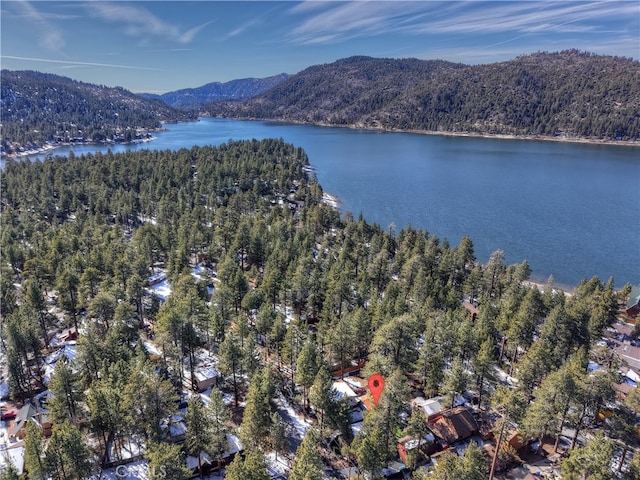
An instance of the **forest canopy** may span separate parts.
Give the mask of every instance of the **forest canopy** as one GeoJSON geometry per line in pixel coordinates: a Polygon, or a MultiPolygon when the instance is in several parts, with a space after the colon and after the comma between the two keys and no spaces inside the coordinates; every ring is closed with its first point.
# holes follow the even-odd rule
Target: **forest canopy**
{"type": "Polygon", "coordinates": [[[194,114],[176,110],[157,100],[144,99],[120,87],[112,88],[76,81],[66,77],[32,71],[19,71],[1,70],[0,77],[2,120],[2,153],[14,153],[21,148],[43,147],[46,143],[83,143],[128,142],[143,138],[142,134],[161,128],[161,122],[187,121],[195,119],[194,114]]]}
{"type": "MultiPolygon", "coordinates": [[[[484,265],[476,260],[471,239],[464,237],[457,246],[410,225],[397,232],[340,212],[323,202],[324,192],[311,172],[305,151],[278,139],[235,142],[173,151],[142,151],[48,158],[41,162],[7,160],[1,180],[1,337],[7,356],[10,391],[15,400],[29,400],[47,387],[52,395],[47,406],[55,426],[49,442],[67,456],[51,457],[39,432],[27,433],[26,468],[58,478],[82,478],[101,462],[82,446],[91,443],[103,454],[113,438],[117,456],[133,440],[142,442],[150,468],[165,468],[175,479],[188,477],[181,454],[194,455],[204,448],[219,461],[228,445],[227,433],[236,432],[250,455],[236,458],[226,470],[235,478],[266,476],[263,453],[288,451],[292,433],[286,433],[276,402],[289,402],[316,420],[299,444],[290,478],[320,478],[329,440],[339,436],[347,456],[376,479],[387,461],[396,458],[399,437],[424,432],[425,418],[411,412],[412,390],[428,397],[439,395],[451,406],[458,396],[472,390],[479,406],[491,403],[508,420],[519,423],[528,439],[557,435],[569,424],[577,434],[593,424],[601,406],[612,400],[617,364],[604,350],[591,349],[616,318],[618,297],[611,280],[584,279],[569,298],[550,283],[542,290],[526,285],[531,270],[526,262],[506,266],[503,251],[495,251],[484,265]],[[366,376],[376,371],[387,378],[379,408],[365,412],[361,430],[353,437],[348,402],[336,400],[331,378],[356,365],[366,376]],[[70,327],[79,335],[75,360],[60,360],[47,381],[44,357],[58,331],[70,327]],[[203,406],[198,395],[181,403],[185,390],[199,391],[195,370],[202,351],[215,360],[221,381],[211,389],[209,404],[203,406]],[[184,444],[172,443],[168,423],[182,403],[186,404],[184,444]],[[164,272],[173,292],[163,301],[148,293],[153,273],[164,272]],[[521,380],[505,396],[497,383],[495,368],[521,380]],[[606,366],[595,376],[587,371],[588,359],[597,357],[606,366]],[[208,271],[204,282],[194,279],[194,266],[208,271]],[[480,307],[472,316],[468,306],[480,307]]],[[[438,470],[474,471],[481,479],[487,467],[482,454],[473,448],[459,461],[449,457],[438,470]]]]}

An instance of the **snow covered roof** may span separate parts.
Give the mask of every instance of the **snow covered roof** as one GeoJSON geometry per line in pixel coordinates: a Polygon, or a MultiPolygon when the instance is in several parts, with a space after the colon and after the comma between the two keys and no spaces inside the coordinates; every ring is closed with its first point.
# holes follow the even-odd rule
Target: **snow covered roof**
{"type": "Polygon", "coordinates": [[[152,275],[147,278],[147,282],[149,285],[153,285],[155,283],[159,282],[164,279],[166,278],[166,272],[162,271],[152,275]]]}
{"type": "Polygon", "coordinates": [[[630,369],[628,369],[626,373],[623,375],[625,376],[631,380],[636,383],[640,383],[640,376],[634,370],[630,369]]]}
{"type": "Polygon", "coordinates": [[[426,399],[423,397],[417,397],[412,400],[412,404],[416,407],[422,408],[427,417],[440,413],[443,409],[441,402],[441,398],[437,397],[436,398],[426,399]]]}
{"type": "Polygon", "coordinates": [[[170,437],[180,437],[186,434],[187,428],[186,423],[181,416],[172,416],[169,425],[169,429],[170,437]]]}
{"type": "Polygon", "coordinates": [[[45,362],[49,364],[53,364],[63,355],[70,360],[75,360],[76,356],[76,346],[71,344],[65,344],[63,347],[50,354],[45,358],[45,362]]]}
{"type": "Polygon", "coordinates": [[[226,437],[229,448],[223,453],[223,458],[228,456],[233,455],[243,450],[242,444],[237,436],[233,434],[227,433],[226,437]]]}
{"type": "Polygon", "coordinates": [[[203,365],[197,366],[194,372],[194,375],[197,381],[202,381],[217,377],[218,373],[214,365],[210,364],[211,365],[203,365]]]}
{"type": "Polygon", "coordinates": [[[161,352],[153,342],[147,340],[143,340],[143,344],[144,348],[148,354],[156,355],[160,356],[162,352],[161,352]]]}
{"type": "Polygon", "coordinates": [[[348,398],[357,398],[358,396],[352,388],[346,382],[342,381],[334,381],[333,386],[337,393],[337,399],[340,399],[346,396],[348,398]]]}
{"type": "Polygon", "coordinates": [[[63,356],[64,356],[68,359],[73,363],[76,357],[76,345],[66,344],[63,347],[48,355],[45,359],[44,375],[43,380],[45,384],[48,384],[54,372],[57,361],[63,356]]]}
{"type": "MultiPolygon", "coordinates": [[[[191,470],[195,470],[198,466],[198,458],[193,456],[186,456],[186,462],[187,468],[191,470]]],[[[206,452],[202,451],[200,453],[201,464],[203,465],[207,464],[212,465],[213,461],[209,455],[206,452]]]]}
{"type": "Polygon", "coordinates": [[[416,437],[409,437],[411,436],[404,437],[398,440],[398,442],[403,444],[405,449],[408,451],[416,448],[420,445],[430,444],[435,442],[435,436],[431,433],[427,433],[422,438],[416,437]]]}
{"type": "Polygon", "coordinates": [[[406,467],[403,463],[393,460],[395,461],[390,461],[382,470],[382,475],[386,477],[389,476],[396,474],[399,472],[403,471],[406,467]]]}
{"type": "Polygon", "coordinates": [[[157,297],[162,301],[166,301],[171,294],[172,288],[169,282],[165,279],[149,287],[148,287],[147,291],[151,294],[155,295],[157,297]]]}

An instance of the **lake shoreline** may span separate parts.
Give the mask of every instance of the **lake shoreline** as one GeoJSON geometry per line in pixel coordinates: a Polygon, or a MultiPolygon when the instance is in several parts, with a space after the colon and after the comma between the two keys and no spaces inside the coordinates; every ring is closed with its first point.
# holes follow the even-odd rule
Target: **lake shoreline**
{"type": "Polygon", "coordinates": [[[518,263],[526,259],[532,267],[531,281],[544,283],[551,274],[557,287],[569,292],[583,279],[597,275],[603,279],[614,276],[616,287],[638,282],[637,272],[628,261],[637,245],[638,179],[640,165],[636,150],[611,146],[589,147],[567,142],[511,142],[498,139],[448,139],[442,136],[405,134],[386,135],[380,131],[326,128],[269,121],[241,121],[201,116],[200,121],[166,125],[167,132],[157,134],[156,141],[132,146],[114,145],[65,147],[29,157],[31,161],[42,161],[50,157],[112,151],[189,149],[194,145],[214,145],[246,139],[281,138],[304,149],[311,163],[308,169],[316,174],[322,189],[337,199],[338,211],[364,215],[370,224],[418,227],[456,245],[464,235],[473,238],[477,261],[484,262],[498,249],[505,251],[505,263],[518,263]],[[595,245],[607,245],[607,251],[603,251],[595,245]]]}
{"type": "MultiPolygon", "coordinates": [[[[437,136],[497,139],[553,142],[630,147],[640,147],[640,141],[604,140],[579,137],[572,138],[563,136],[555,137],[536,135],[495,134],[468,132],[456,132],[409,129],[393,129],[355,124],[347,125],[337,125],[322,122],[318,123],[288,120],[252,118],[234,118],[218,116],[205,116],[201,118],[215,118],[231,120],[272,122],[277,124],[304,125],[329,128],[339,128],[386,133],[406,133],[437,136]]],[[[54,151],[59,148],[78,146],[128,145],[152,142],[156,137],[128,142],[99,142],[73,143],[67,142],[53,145],[47,144],[36,149],[23,152],[2,155],[2,159],[17,159],[54,151]]],[[[188,123],[193,123],[193,121],[186,121],[182,122],[172,122],[165,125],[188,123]]],[[[166,126],[153,132],[166,131],[166,126]]]]}
{"type": "Polygon", "coordinates": [[[392,129],[361,124],[340,125],[321,122],[310,122],[291,120],[245,117],[241,117],[207,116],[202,118],[214,118],[231,120],[271,122],[280,124],[303,125],[332,128],[340,128],[387,133],[407,133],[438,136],[482,138],[495,139],[516,140],[543,141],[565,143],[572,143],[597,145],[640,147],[640,141],[632,141],[595,139],[584,137],[579,137],[532,135],[500,134],[496,134],[469,132],[459,132],[439,131],[412,129],[392,129]]]}

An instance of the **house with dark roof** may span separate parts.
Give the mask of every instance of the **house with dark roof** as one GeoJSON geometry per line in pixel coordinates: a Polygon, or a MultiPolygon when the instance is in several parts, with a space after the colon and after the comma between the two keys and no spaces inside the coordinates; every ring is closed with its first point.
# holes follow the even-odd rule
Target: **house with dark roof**
{"type": "Polygon", "coordinates": [[[469,410],[463,407],[457,407],[442,412],[428,421],[428,426],[433,433],[447,444],[450,445],[458,441],[464,440],[478,433],[479,427],[477,422],[469,410]]]}
{"type": "Polygon", "coordinates": [[[19,410],[15,418],[9,428],[9,438],[14,439],[24,439],[26,432],[26,427],[29,420],[34,421],[42,431],[43,435],[47,437],[51,435],[52,423],[49,421],[47,413],[41,409],[33,402],[28,402],[19,410]]]}
{"type": "Polygon", "coordinates": [[[625,315],[627,315],[631,319],[635,319],[640,312],[640,284],[632,287],[630,295],[624,310],[625,315]]]}

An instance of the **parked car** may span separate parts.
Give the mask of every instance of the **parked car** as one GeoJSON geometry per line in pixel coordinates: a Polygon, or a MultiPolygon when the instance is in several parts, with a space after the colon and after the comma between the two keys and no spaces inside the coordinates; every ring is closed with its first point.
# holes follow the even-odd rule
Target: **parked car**
{"type": "Polygon", "coordinates": [[[4,421],[14,419],[18,413],[17,410],[9,410],[2,412],[0,415],[0,420],[4,421]]]}

